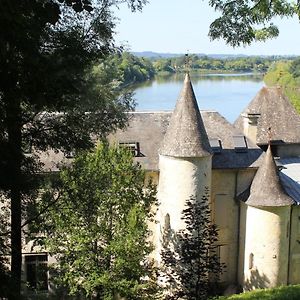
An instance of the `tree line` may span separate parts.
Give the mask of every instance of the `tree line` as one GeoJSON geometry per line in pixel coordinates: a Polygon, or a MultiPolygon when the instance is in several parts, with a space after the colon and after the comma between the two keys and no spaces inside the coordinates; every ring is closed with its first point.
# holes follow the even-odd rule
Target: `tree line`
{"type": "MultiPolygon", "coordinates": [[[[221,73],[240,72],[266,73],[269,67],[276,61],[282,60],[282,57],[277,56],[263,57],[256,56],[218,59],[205,56],[200,56],[193,54],[188,56],[184,55],[170,58],[149,58],[139,57],[127,52],[115,54],[110,56],[104,60],[99,61],[95,66],[96,69],[101,70],[101,68],[107,70],[109,69],[116,77],[117,73],[122,87],[126,87],[132,84],[142,82],[154,78],[155,75],[166,75],[176,73],[186,72],[188,70],[195,72],[205,72],[203,73],[217,72],[221,73]]],[[[295,57],[289,57],[288,60],[293,60],[295,57]]]]}
{"type": "Polygon", "coordinates": [[[281,86],[283,89],[286,95],[290,100],[298,112],[300,113],[300,57],[292,61],[282,61],[272,64],[269,69],[264,78],[265,83],[270,86],[281,86]]]}

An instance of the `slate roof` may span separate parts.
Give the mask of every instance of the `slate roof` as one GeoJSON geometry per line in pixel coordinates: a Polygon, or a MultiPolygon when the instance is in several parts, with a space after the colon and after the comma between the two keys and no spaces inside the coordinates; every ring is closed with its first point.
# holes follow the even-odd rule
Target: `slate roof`
{"type": "Polygon", "coordinates": [[[252,182],[250,189],[250,195],[246,202],[247,205],[254,206],[270,206],[274,207],[279,206],[285,206],[292,205],[294,202],[285,192],[280,182],[280,181],[276,165],[269,146],[263,161],[256,174],[252,182]]]}
{"type": "Polygon", "coordinates": [[[159,154],[176,157],[203,157],[212,155],[212,151],[208,139],[207,135],[200,113],[193,89],[188,72],[184,81],[183,87],[170,120],[170,122],[159,151],[159,154]]]}
{"type": "MultiPolygon", "coordinates": [[[[161,111],[159,112],[134,112],[130,113],[129,124],[127,128],[123,130],[119,130],[109,137],[110,141],[117,143],[122,142],[124,143],[139,142],[141,156],[134,158],[147,170],[158,170],[158,151],[168,127],[172,113],[169,111],[161,111]]],[[[222,147],[221,152],[213,155],[212,162],[213,169],[231,169],[252,167],[256,168],[259,166],[260,156],[262,152],[258,147],[247,140],[248,148],[246,152],[236,152],[233,137],[235,135],[242,135],[239,131],[222,116],[217,111],[200,111],[209,139],[217,139],[221,140],[222,147]]]]}
{"type": "Polygon", "coordinates": [[[300,157],[294,157],[292,158],[288,158],[280,159],[279,162],[283,168],[279,174],[282,185],[287,194],[299,205],[300,205],[300,157]]]}
{"type": "Polygon", "coordinates": [[[268,130],[271,126],[271,135],[272,145],[274,142],[281,143],[300,143],[300,117],[286,96],[284,96],[282,89],[278,87],[263,87],[254,98],[235,122],[234,125],[242,131],[244,118],[243,115],[253,114],[258,115],[257,134],[257,144],[268,144],[269,139],[268,130]]]}

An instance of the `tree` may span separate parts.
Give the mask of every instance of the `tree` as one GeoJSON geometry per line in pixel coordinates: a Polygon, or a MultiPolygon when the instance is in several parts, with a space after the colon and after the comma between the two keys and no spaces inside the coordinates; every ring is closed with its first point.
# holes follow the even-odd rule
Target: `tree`
{"type": "Polygon", "coordinates": [[[214,21],[210,26],[209,35],[211,39],[225,39],[226,43],[234,47],[242,45],[248,45],[255,41],[264,41],[267,39],[277,37],[279,33],[279,31],[276,25],[271,22],[274,17],[285,17],[300,16],[300,2],[295,3],[291,1],[283,0],[268,1],[264,0],[249,1],[245,0],[210,0],[209,2],[210,6],[221,13],[221,16],[214,21]]]}
{"type": "Polygon", "coordinates": [[[72,166],[63,170],[60,176],[62,183],[59,199],[48,211],[46,218],[45,234],[46,238],[45,247],[57,260],[55,268],[60,283],[67,287],[72,295],[84,293],[88,297],[95,299],[113,299],[118,295],[127,299],[153,299],[156,288],[150,261],[147,257],[153,249],[149,239],[149,231],[147,222],[153,217],[151,209],[155,201],[155,191],[151,185],[144,187],[144,173],[139,165],[133,163],[132,154],[122,148],[110,147],[106,144],[99,144],[94,152],[86,152],[76,158],[72,166]]]}
{"type": "Polygon", "coordinates": [[[270,86],[281,86],[285,94],[289,99],[298,112],[300,113],[300,92],[299,88],[300,80],[300,70],[299,59],[292,61],[280,61],[276,63],[273,63],[264,77],[265,83],[270,86]]]}
{"type": "Polygon", "coordinates": [[[208,189],[201,200],[197,201],[192,197],[186,201],[186,207],[182,213],[182,218],[185,222],[186,228],[177,233],[172,231],[170,227],[165,228],[164,232],[162,254],[162,274],[166,281],[166,287],[167,291],[165,299],[188,299],[203,300],[216,293],[216,286],[220,275],[224,266],[220,263],[216,251],[218,236],[216,225],[211,223],[210,212],[208,201],[208,189]]]}
{"type": "Polygon", "coordinates": [[[112,6],[122,2],[128,3],[132,10],[141,8],[145,1],[133,0],[116,1],[62,0],[1,0],[0,23],[0,150],[0,188],[5,198],[10,200],[11,230],[9,235],[11,247],[11,267],[12,283],[10,299],[20,299],[21,259],[21,222],[27,203],[35,197],[31,192],[36,191],[39,183],[35,175],[42,169],[37,154],[50,148],[67,152],[73,149],[84,149],[92,146],[90,133],[97,133],[102,137],[114,129],[125,125],[126,117],[122,111],[132,109],[132,103],[126,98],[97,95],[98,90],[91,88],[91,77],[87,75],[92,64],[100,57],[104,57],[113,50],[114,46],[112,42],[114,25],[111,10],[112,6]],[[30,148],[35,150],[30,156],[25,152],[30,148]],[[90,98],[92,91],[96,92],[90,98]]]}

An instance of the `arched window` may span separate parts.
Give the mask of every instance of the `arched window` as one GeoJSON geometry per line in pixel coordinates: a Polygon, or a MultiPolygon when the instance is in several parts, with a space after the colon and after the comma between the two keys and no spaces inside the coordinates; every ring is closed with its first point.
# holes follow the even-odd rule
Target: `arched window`
{"type": "Polygon", "coordinates": [[[169,231],[171,227],[170,224],[170,215],[167,213],[164,218],[164,229],[165,231],[169,231]]]}
{"type": "Polygon", "coordinates": [[[254,254],[252,253],[250,253],[249,258],[249,269],[253,269],[254,265],[254,254]]]}

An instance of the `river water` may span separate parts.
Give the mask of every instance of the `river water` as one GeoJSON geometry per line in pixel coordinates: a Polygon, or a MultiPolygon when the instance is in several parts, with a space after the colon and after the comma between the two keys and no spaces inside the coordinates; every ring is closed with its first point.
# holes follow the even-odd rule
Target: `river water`
{"type": "MultiPolygon", "coordinates": [[[[200,110],[215,110],[222,114],[228,121],[233,122],[263,86],[262,76],[249,74],[191,74],[191,79],[200,110]]],[[[158,77],[153,80],[135,86],[135,99],[137,103],[136,111],[152,111],[173,110],[183,84],[184,76],[183,74],[165,77],[158,77]]]]}

